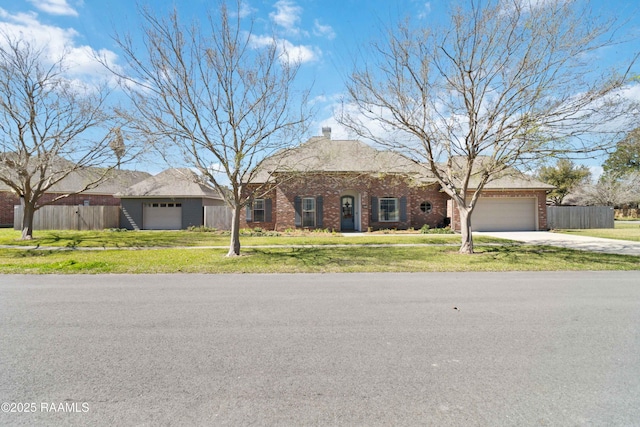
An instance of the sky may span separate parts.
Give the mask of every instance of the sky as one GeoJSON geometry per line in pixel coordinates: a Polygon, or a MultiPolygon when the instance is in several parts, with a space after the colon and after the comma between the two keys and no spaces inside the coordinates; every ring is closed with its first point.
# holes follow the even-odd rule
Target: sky
{"type": "MultiPolygon", "coordinates": [[[[242,12],[255,18],[255,35],[268,35],[272,28],[290,51],[296,53],[303,60],[299,84],[312,88],[312,101],[317,113],[311,133],[319,135],[322,126],[332,126],[334,138],[355,138],[335,122],[333,111],[339,106],[344,94],[344,77],[351,69],[353,56],[363,44],[379,36],[383,27],[406,16],[422,21],[427,25],[438,23],[445,15],[449,0],[244,0],[242,12]]],[[[98,53],[114,64],[125,64],[112,37],[117,33],[129,33],[135,39],[140,27],[135,0],[0,0],[0,29],[14,34],[21,33],[30,35],[49,49],[52,55],[66,47],[75,67],[71,70],[74,78],[93,82],[111,78],[102,66],[91,59],[93,53],[98,53]]],[[[153,12],[162,15],[176,7],[184,20],[201,19],[209,8],[217,8],[218,0],[142,0],[137,4],[149,6],[153,12]]],[[[636,0],[592,0],[591,4],[594,10],[605,15],[621,16],[629,20],[623,29],[630,34],[640,34],[640,16],[636,0]]],[[[606,61],[613,61],[620,52],[614,51],[599,64],[606,66],[606,61]]],[[[586,163],[597,171],[602,158],[586,163]]],[[[629,49],[634,47],[626,46],[619,49],[629,49]]]]}

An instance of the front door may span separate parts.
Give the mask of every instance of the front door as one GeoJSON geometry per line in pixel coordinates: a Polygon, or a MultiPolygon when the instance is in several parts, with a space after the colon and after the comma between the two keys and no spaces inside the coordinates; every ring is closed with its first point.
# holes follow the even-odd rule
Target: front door
{"type": "Polygon", "coordinates": [[[354,208],[354,197],[350,196],[342,196],[341,199],[341,231],[352,231],[355,229],[354,208]]]}

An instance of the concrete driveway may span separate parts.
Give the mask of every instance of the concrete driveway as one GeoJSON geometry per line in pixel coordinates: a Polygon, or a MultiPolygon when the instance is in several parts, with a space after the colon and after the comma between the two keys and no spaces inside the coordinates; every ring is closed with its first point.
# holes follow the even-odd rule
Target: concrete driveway
{"type": "Polygon", "coordinates": [[[519,231],[515,232],[474,232],[474,236],[488,236],[513,240],[533,245],[546,245],[595,252],[630,255],[640,256],[640,242],[636,242],[592,237],[540,231],[519,231]]]}

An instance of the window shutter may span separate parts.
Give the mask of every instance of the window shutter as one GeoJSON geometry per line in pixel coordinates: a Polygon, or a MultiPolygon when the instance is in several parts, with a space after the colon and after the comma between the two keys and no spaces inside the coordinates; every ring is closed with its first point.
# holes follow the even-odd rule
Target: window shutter
{"type": "Polygon", "coordinates": [[[378,222],[378,198],[376,197],[371,197],[371,221],[374,222],[378,222]]]}
{"type": "Polygon", "coordinates": [[[265,199],[265,222],[271,222],[272,220],[272,199],[268,198],[270,199],[265,199]]]}
{"type": "Polygon", "coordinates": [[[407,200],[406,196],[402,196],[399,201],[400,205],[400,221],[402,222],[406,222],[407,220],[407,200]]]}
{"type": "Polygon", "coordinates": [[[316,199],[316,227],[320,227],[319,228],[323,227],[323,197],[319,195],[316,199]]]}
{"type": "Polygon", "coordinates": [[[302,208],[302,201],[301,197],[297,196],[294,199],[295,220],[295,226],[300,227],[298,226],[302,226],[302,218],[301,214],[302,208]]]}
{"type": "Polygon", "coordinates": [[[246,209],[246,222],[251,222],[252,220],[252,208],[253,204],[251,200],[247,202],[246,209]]]}

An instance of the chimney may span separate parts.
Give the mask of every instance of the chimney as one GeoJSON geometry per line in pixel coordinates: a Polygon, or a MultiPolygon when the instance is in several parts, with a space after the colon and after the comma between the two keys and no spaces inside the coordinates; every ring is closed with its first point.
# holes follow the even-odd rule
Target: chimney
{"type": "Polygon", "coordinates": [[[322,127],[322,133],[325,138],[330,139],[331,139],[331,127],[322,127]]]}

